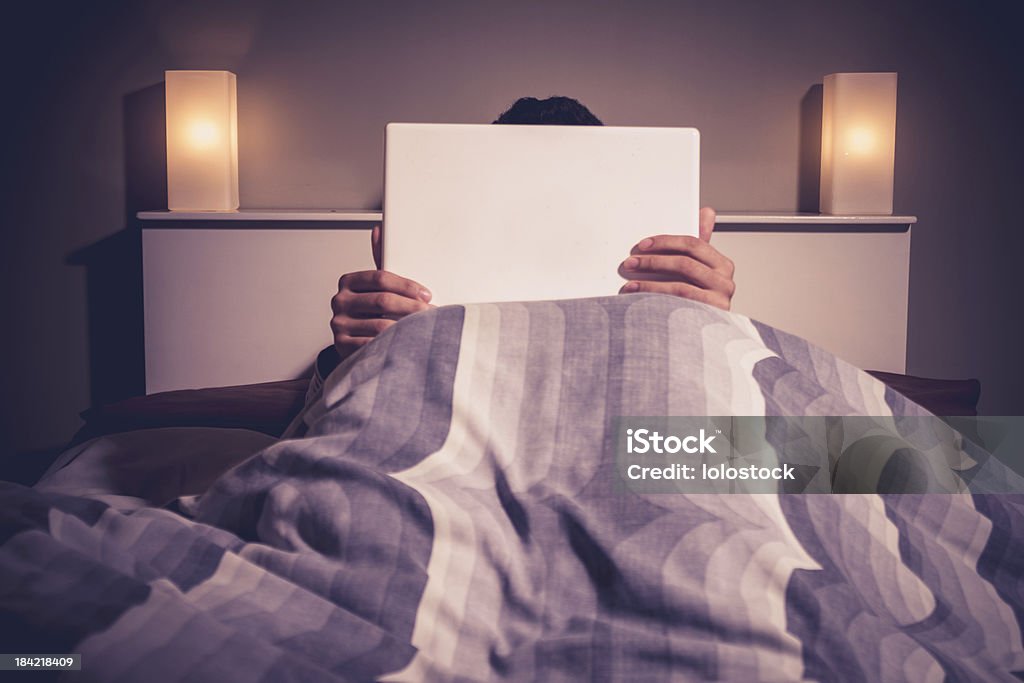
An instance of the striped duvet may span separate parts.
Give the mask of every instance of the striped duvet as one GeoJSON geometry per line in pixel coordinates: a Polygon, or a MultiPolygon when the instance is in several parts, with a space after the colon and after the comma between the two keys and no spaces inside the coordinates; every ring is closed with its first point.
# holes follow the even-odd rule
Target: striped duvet
{"type": "Polygon", "coordinates": [[[608,423],[621,415],[925,415],[924,411],[855,368],[793,336],[702,305],[658,295],[631,295],[600,299],[444,307],[403,320],[331,374],[288,438],[270,446],[224,475],[200,499],[191,518],[165,508],[119,512],[100,502],[6,485],[0,488],[0,605],[6,652],[81,652],[83,680],[513,680],[851,680],[1019,680],[1024,674],[1024,498],[1018,495],[912,495],[638,494],[617,488],[608,423]]]}

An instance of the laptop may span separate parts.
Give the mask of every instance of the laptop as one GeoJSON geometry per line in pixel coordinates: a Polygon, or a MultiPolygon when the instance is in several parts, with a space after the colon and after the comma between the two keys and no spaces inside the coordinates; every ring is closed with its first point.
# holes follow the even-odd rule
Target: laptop
{"type": "Polygon", "coordinates": [[[616,271],[633,246],[645,237],[664,233],[697,235],[699,215],[699,133],[695,128],[390,123],[386,128],[382,267],[430,288],[435,305],[596,297],[616,294],[625,281],[616,271]]]}

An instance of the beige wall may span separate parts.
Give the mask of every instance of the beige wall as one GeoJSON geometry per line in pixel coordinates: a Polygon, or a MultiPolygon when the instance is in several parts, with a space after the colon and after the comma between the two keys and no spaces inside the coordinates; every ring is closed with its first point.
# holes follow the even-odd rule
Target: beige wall
{"type": "Polygon", "coordinates": [[[376,207],[381,196],[381,127],[388,120],[488,121],[519,95],[569,94],[584,101],[609,124],[694,125],[702,130],[704,202],[723,209],[794,210],[814,181],[800,175],[801,112],[814,111],[807,90],[832,71],[891,70],[900,72],[895,211],[920,216],[911,263],[909,373],[983,379],[983,408],[994,413],[1024,413],[1018,325],[1021,239],[1015,216],[1021,179],[1022,106],[1015,52],[1018,3],[875,2],[871,3],[771,2],[393,2],[144,2],[67,4],[65,10],[50,4],[5,16],[2,45],[6,74],[2,192],[4,248],[3,437],[22,449],[61,442],[78,426],[76,414],[91,403],[141,388],[141,292],[118,283],[137,281],[138,242],[114,234],[131,225],[130,213],[159,201],[159,170],[146,166],[160,146],[160,132],[144,125],[165,68],[230,68],[238,74],[241,200],[247,207],[376,207]]]}

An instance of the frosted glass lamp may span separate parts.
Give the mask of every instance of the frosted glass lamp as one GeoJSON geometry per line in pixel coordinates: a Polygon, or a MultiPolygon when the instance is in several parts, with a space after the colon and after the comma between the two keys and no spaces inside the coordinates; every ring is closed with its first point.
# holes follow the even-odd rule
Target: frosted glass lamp
{"type": "Polygon", "coordinates": [[[236,75],[227,71],[165,71],[168,208],[173,211],[233,211],[239,208],[238,176],[236,75]]]}
{"type": "Polygon", "coordinates": [[[897,73],[836,73],[824,77],[821,154],[820,211],[827,214],[892,214],[896,115],[897,73]]]}

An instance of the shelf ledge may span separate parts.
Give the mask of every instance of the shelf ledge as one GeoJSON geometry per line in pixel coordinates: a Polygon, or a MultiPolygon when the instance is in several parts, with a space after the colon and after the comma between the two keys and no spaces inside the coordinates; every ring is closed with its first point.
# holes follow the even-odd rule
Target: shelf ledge
{"type": "MultiPolygon", "coordinates": [[[[137,212],[137,218],[143,221],[194,221],[211,222],[226,221],[245,222],[381,222],[383,214],[379,211],[338,209],[244,209],[231,212],[203,212],[158,210],[137,212]]],[[[910,215],[834,215],[800,212],[742,212],[724,211],[717,214],[717,224],[758,225],[834,225],[838,226],[899,225],[911,225],[917,223],[917,217],[910,215]]]]}
{"type": "Polygon", "coordinates": [[[722,211],[717,214],[716,224],[784,224],[788,225],[799,224],[828,225],[911,225],[917,223],[917,217],[912,215],[835,215],[801,212],[769,212],[722,211]]]}
{"type": "Polygon", "coordinates": [[[383,214],[379,211],[339,209],[243,209],[238,211],[220,212],[151,210],[137,212],[137,218],[143,221],[201,221],[205,222],[230,221],[275,222],[372,222],[381,220],[383,214]]]}

